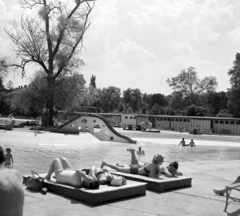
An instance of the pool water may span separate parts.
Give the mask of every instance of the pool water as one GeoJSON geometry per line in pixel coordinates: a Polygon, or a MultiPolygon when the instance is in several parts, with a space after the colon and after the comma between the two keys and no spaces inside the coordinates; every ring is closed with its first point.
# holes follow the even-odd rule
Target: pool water
{"type": "Polygon", "coordinates": [[[0,142],[0,144],[4,149],[11,146],[14,163],[14,168],[18,170],[22,174],[30,174],[31,170],[41,173],[46,173],[51,162],[56,157],[63,156],[69,159],[74,168],[89,168],[93,165],[99,167],[103,160],[113,163],[123,163],[130,164],[130,153],[125,149],[130,148],[138,149],[140,145],[145,152],[145,155],[137,158],[142,162],[148,162],[152,160],[152,156],[157,153],[164,156],[165,165],[174,160],[181,162],[215,161],[240,160],[240,147],[228,146],[198,146],[195,148],[185,147],[181,147],[171,144],[163,144],[147,142],[143,142],[135,145],[123,143],[99,142],[90,143],[90,142],[84,144],[70,143],[66,145],[60,145],[56,146],[50,145],[20,145],[14,142],[6,144],[0,142]]]}

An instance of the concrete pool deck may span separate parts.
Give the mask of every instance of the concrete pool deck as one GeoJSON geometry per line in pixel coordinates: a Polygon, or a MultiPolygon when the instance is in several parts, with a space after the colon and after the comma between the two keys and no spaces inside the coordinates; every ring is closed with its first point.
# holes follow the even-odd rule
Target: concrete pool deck
{"type": "MultiPolygon", "coordinates": [[[[118,216],[123,215],[127,216],[140,215],[149,216],[160,215],[158,216],[167,215],[192,215],[196,216],[209,215],[217,216],[226,215],[240,215],[240,203],[231,203],[228,208],[228,214],[223,211],[225,204],[226,196],[218,196],[213,193],[212,189],[224,187],[232,182],[240,173],[240,160],[224,161],[214,161],[213,157],[213,161],[191,162],[181,162],[181,171],[187,176],[193,176],[192,187],[162,193],[158,193],[147,191],[146,196],[142,196],[105,203],[99,206],[93,207],[89,206],[84,203],[71,199],[57,195],[48,192],[46,196],[39,193],[35,193],[25,190],[24,216],[40,215],[45,216],[60,215],[69,215],[73,216],[77,215],[92,216],[98,215],[105,216],[114,215],[118,216]]],[[[46,133],[39,135],[33,136],[33,133],[22,131],[7,131],[7,132],[0,130],[0,144],[5,143],[10,145],[14,142],[13,137],[17,141],[19,145],[46,144],[44,143],[56,144],[60,145],[63,137],[50,133],[46,133]]],[[[81,142],[97,142],[99,141],[88,133],[83,136],[75,138],[81,142]]],[[[161,137],[153,139],[161,139],[161,142],[169,142],[169,139],[165,139],[161,137]]],[[[177,136],[175,140],[174,134],[170,134],[172,140],[180,141],[177,136]]],[[[237,137],[233,137],[233,142],[227,140],[235,146],[237,137]]],[[[201,141],[201,136],[197,138],[201,141]]],[[[216,138],[216,143],[220,138],[216,138]]],[[[240,198],[240,193],[236,194],[240,198]]],[[[140,140],[145,138],[141,136],[140,140]]],[[[67,142],[73,142],[72,139],[67,142]]],[[[136,132],[136,137],[139,135],[136,132]]]]}

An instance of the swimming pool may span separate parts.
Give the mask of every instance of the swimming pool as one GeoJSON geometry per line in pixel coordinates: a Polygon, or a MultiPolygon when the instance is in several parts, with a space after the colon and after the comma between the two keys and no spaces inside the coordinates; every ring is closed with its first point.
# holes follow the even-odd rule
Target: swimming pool
{"type": "MultiPolygon", "coordinates": [[[[62,144],[53,140],[52,144],[43,143],[37,144],[31,143],[28,139],[27,143],[14,141],[0,141],[0,145],[3,148],[11,147],[14,160],[14,168],[18,170],[22,174],[28,174],[33,170],[39,173],[46,173],[51,161],[56,157],[63,156],[69,159],[72,164],[75,168],[90,168],[92,165],[99,166],[102,160],[114,163],[120,162],[130,164],[130,153],[125,150],[128,148],[133,148],[137,149],[140,145],[146,154],[138,159],[142,162],[151,161],[153,155],[158,153],[164,155],[165,164],[167,164],[174,160],[176,160],[180,162],[217,161],[240,160],[240,147],[232,146],[213,146],[199,145],[195,148],[185,147],[180,147],[175,144],[164,144],[151,142],[151,140],[147,141],[142,141],[141,144],[135,144],[137,145],[122,143],[100,142],[101,141],[93,142],[85,142],[81,143],[72,141],[67,143],[62,138],[62,144]]],[[[71,139],[70,135],[69,139],[71,139]]],[[[64,138],[68,139],[68,137],[64,138]]]]}

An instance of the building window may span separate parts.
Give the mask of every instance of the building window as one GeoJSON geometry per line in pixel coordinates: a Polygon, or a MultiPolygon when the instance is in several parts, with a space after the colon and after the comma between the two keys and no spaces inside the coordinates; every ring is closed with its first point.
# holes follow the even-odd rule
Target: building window
{"type": "Polygon", "coordinates": [[[216,124],[218,124],[218,121],[215,121],[216,124]]]}
{"type": "Polygon", "coordinates": [[[185,119],[182,121],[186,122],[186,119],[185,119]]]}
{"type": "Polygon", "coordinates": [[[132,119],[132,117],[129,118],[132,119]]]}
{"type": "Polygon", "coordinates": [[[225,121],[225,124],[229,124],[229,121],[225,121]]]}
{"type": "Polygon", "coordinates": [[[136,116],[134,116],[134,119],[136,119],[136,116]]]}
{"type": "Polygon", "coordinates": [[[223,121],[220,121],[220,124],[223,124],[223,121]]]}
{"type": "Polygon", "coordinates": [[[178,122],[178,119],[175,119],[176,122],[178,122]]]}
{"type": "Polygon", "coordinates": [[[237,123],[236,121],[236,125],[240,125],[240,124],[239,120],[237,123]]]}
{"type": "Polygon", "coordinates": [[[128,119],[127,115],[126,117],[125,115],[125,119],[128,119]]]}
{"type": "Polygon", "coordinates": [[[234,124],[234,121],[231,121],[231,124],[234,124]]]}

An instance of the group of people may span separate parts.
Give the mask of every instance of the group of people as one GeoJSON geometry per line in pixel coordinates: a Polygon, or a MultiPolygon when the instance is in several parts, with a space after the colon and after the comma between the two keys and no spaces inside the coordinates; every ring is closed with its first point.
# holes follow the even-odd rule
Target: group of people
{"type": "Polygon", "coordinates": [[[182,175],[182,173],[178,171],[179,164],[175,161],[166,166],[163,165],[164,159],[164,158],[161,154],[154,155],[152,161],[148,163],[141,164],[140,165],[135,153],[135,149],[127,149],[127,151],[129,151],[131,155],[131,163],[130,165],[126,164],[122,164],[116,163],[116,165],[105,161],[102,162],[101,167],[102,168],[105,166],[116,170],[122,172],[126,173],[135,174],[146,176],[148,176],[152,178],[158,178],[161,176],[159,175],[164,175],[168,177],[173,177],[178,175],[178,176],[182,175]]]}
{"type": "Polygon", "coordinates": [[[140,123],[140,127],[142,132],[146,131],[148,128],[150,132],[152,128],[152,122],[148,120],[149,121],[143,122],[140,123]]]}
{"type": "Polygon", "coordinates": [[[178,172],[178,162],[174,161],[167,166],[161,165],[164,161],[164,157],[158,154],[154,156],[151,162],[140,165],[138,161],[135,153],[135,149],[127,149],[131,154],[131,165],[126,165],[117,163],[116,165],[103,161],[99,169],[94,166],[90,169],[77,170],[73,168],[69,161],[64,157],[56,158],[52,161],[45,179],[49,180],[54,172],[57,182],[64,184],[68,184],[77,187],[83,187],[91,189],[98,189],[100,185],[107,184],[117,186],[128,184],[127,183],[126,179],[120,176],[114,175],[107,171],[109,170],[104,169],[104,166],[109,167],[116,170],[121,172],[135,174],[157,178],[162,174],[168,177],[173,177],[177,175],[182,175],[182,173],[178,172]]]}
{"type": "Polygon", "coordinates": [[[192,147],[196,147],[195,143],[192,138],[189,144],[186,144],[186,142],[184,138],[183,137],[179,144],[179,146],[187,147],[186,146],[192,147]]]}

